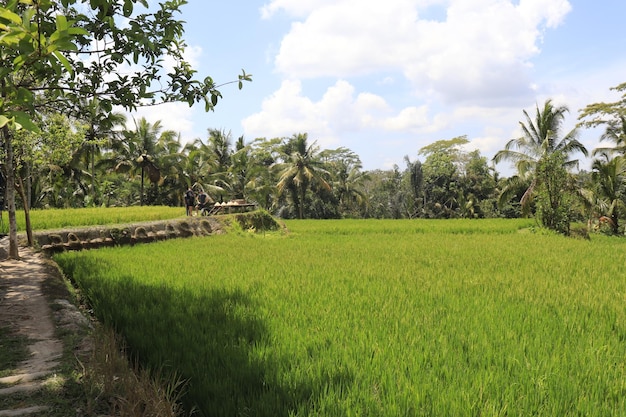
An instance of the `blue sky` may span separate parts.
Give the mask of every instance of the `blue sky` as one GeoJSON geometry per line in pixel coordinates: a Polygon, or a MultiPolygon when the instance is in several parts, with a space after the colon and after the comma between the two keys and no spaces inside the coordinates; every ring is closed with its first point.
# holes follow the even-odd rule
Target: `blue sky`
{"type": "MultiPolygon", "coordinates": [[[[181,17],[186,23],[187,56],[202,76],[211,75],[217,83],[234,80],[243,68],[254,77],[241,91],[232,85],[221,88],[224,98],[212,113],[204,113],[202,106],[190,108],[182,104],[170,104],[142,110],[138,113],[151,121],[161,120],[165,127],[180,132],[184,141],[206,137],[207,128],[223,129],[248,141],[258,137],[282,137],[304,132],[322,148],[347,147],[359,155],[366,169],[387,169],[396,164],[403,168],[405,155],[415,160],[420,148],[435,141],[465,135],[470,139],[469,150],[479,149],[489,159],[511,138],[519,136],[519,121],[523,120],[523,109],[533,115],[536,104],[542,105],[547,98],[570,108],[564,129],[574,128],[579,110],[592,102],[617,100],[618,96],[609,89],[626,81],[626,56],[622,52],[626,41],[622,25],[626,10],[626,1],[617,0],[385,0],[232,0],[225,2],[189,0],[181,17]]],[[[581,131],[580,138],[590,150],[597,146],[599,131],[581,131]]],[[[504,162],[496,168],[505,175],[511,168],[504,162]]],[[[591,162],[582,159],[581,168],[588,169],[591,162]]]]}

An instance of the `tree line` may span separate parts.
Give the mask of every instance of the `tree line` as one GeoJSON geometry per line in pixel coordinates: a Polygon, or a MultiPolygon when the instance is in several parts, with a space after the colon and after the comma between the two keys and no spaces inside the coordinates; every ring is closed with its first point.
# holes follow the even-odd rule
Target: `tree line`
{"type": "Polygon", "coordinates": [[[150,123],[145,118],[128,120],[120,113],[107,113],[106,119],[97,114],[98,105],[93,107],[89,118],[72,118],[58,113],[38,114],[39,132],[16,131],[14,135],[16,178],[22,205],[34,208],[102,206],[153,205],[183,206],[183,192],[189,187],[207,192],[215,202],[244,199],[282,218],[475,218],[535,216],[543,226],[568,235],[572,221],[594,221],[611,233],[620,233],[624,199],[626,167],[624,160],[626,125],[621,105],[602,103],[590,105],[580,113],[580,126],[568,132],[561,132],[568,109],[549,100],[537,107],[534,115],[524,111],[520,124],[522,135],[511,140],[490,161],[477,150],[467,151],[467,136],[437,141],[418,150],[418,159],[404,158],[404,166],[385,170],[364,170],[359,156],[348,148],[322,149],[303,132],[280,138],[257,138],[248,142],[222,129],[208,129],[206,137],[185,144],[177,132],[162,129],[161,122],[150,123]],[[578,139],[579,128],[600,125],[605,128],[601,139],[612,144],[592,151],[593,160],[591,172],[579,171],[577,156],[590,154],[578,139]],[[509,160],[515,165],[516,174],[501,179],[493,164],[509,160]]]}

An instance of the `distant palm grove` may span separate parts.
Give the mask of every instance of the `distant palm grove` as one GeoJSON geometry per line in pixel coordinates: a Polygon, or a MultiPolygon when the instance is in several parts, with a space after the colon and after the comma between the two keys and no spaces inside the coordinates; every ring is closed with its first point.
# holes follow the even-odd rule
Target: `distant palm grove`
{"type": "MultiPolygon", "coordinates": [[[[121,114],[98,114],[98,105],[82,119],[71,119],[59,114],[40,114],[38,120],[41,130],[37,133],[16,130],[13,144],[19,205],[31,208],[55,208],[101,206],[163,205],[183,206],[183,193],[189,187],[206,191],[215,202],[244,199],[282,218],[478,218],[535,216],[543,226],[568,235],[572,222],[585,222],[608,233],[623,233],[622,225],[626,171],[626,114],[622,103],[594,103],[581,111],[578,128],[563,133],[561,126],[569,110],[548,100],[529,114],[524,110],[521,123],[522,136],[512,139],[490,161],[477,150],[467,151],[464,146],[469,142],[465,136],[437,141],[418,150],[418,158],[405,157],[404,165],[387,170],[363,170],[359,156],[348,148],[322,149],[304,132],[281,138],[234,139],[227,130],[208,129],[207,136],[185,144],[177,132],[163,129],[160,122],[151,123],[144,119],[128,120],[121,114]],[[579,128],[602,127],[602,138],[609,146],[588,151],[577,139],[579,128]],[[516,173],[508,178],[501,178],[492,166],[505,160],[515,165],[516,173]],[[591,172],[579,171],[577,158],[590,155],[594,158],[591,172]]],[[[622,84],[615,89],[622,93],[626,87],[622,84]]]]}

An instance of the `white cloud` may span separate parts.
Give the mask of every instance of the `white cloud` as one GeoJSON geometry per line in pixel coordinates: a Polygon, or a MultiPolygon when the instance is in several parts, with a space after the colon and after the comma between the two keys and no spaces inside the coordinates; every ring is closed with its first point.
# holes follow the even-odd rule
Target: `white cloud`
{"type": "Polygon", "coordinates": [[[288,136],[297,133],[308,133],[311,137],[319,135],[326,135],[329,131],[325,128],[325,121],[321,118],[319,108],[308,98],[303,96],[301,82],[293,80],[287,80],[282,83],[280,88],[270,96],[263,100],[261,111],[246,118],[242,122],[246,137],[266,137],[270,138],[288,136]]]}
{"type": "Polygon", "coordinates": [[[353,86],[345,80],[340,80],[328,88],[319,101],[314,101],[303,95],[302,82],[295,80],[283,81],[280,89],[264,100],[261,111],[246,118],[242,123],[247,137],[274,137],[289,136],[295,133],[306,132],[313,138],[319,138],[320,145],[332,146],[337,143],[339,137],[353,133],[400,132],[417,132],[431,131],[437,127],[441,127],[439,119],[430,120],[428,106],[408,107],[396,112],[383,97],[370,93],[356,94],[353,86]]]}
{"type": "Polygon", "coordinates": [[[127,127],[133,129],[133,125],[132,118],[138,120],[143,117],[150,123],[154,123],[159,120],[164,130],[172,130],[181,134],[181,141],[183,145],[187,142],[191,142],[198,137],[202,137],[194,128],[194,120],[195,112],[194,108],[190,108],[186,103],[167,103],[156,106],[144,107],[137,108],[139,109],[128,117],[127,127]]]}
{"type": "Polygon", "coordinates": [[[296,0],[276,0],[265,6],[266,17],[280,10],[303,19],[293,23],[290,31],[283,39],[275,61],[276,69],[288,78],[343,77],[387,71],[401,73],[409,80],[417,91],[435,93],[449,101],[477,100],[487,104],[499,102],[521,94],[533,95],[529,73],[532,58],[539,53],[544,29],[559,25],[572,7],[567,0],[520,0],[518,4],[510,0],[450,0],[446,1],[392,0],[381,2],[377,0],[311,0],[303,2],[296,0]],[[447,7],[445,21],[421,19],[420,13],[428,14],[428,8],[436,3],[447,7]]]}
{"type": "Polygon", "coordinates": [[[301,17],[305,16],[314,10],[325,5],[333,4],[336,0],[273,0],[268,4],[264,5],[261,9],[261,16],[265,19],[271,18],[274,14],[281,10],[282,10],[291,16],[297,17],[301,17]]]}

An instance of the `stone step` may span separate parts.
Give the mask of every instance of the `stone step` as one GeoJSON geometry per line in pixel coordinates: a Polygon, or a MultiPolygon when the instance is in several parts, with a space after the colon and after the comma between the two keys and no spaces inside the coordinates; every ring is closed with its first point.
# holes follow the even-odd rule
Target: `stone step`
{"type": "Polygon", "coordinates": [[[0,410],[0,417],[13,417],[26,416],[30,414],[44,412],[50,408],[46,406],[33,406],[31,407],[8,410],[0,410]]]}
{"type": "Polygon", "coordinates": [[[17,393],[30,393],[38,390],[43,387],[43,383],[39,381],[37,382],[27,382],[5,388],[0,388],[0,397],[17,393]]]}
{"type": "Polygon", "coordinates": [[[0,378],[0,384],[14,384],[33,381],[44,378],[52,374],[52,371],[42,371],[38,372],[23,373],[19,374],[0,378]]]}

